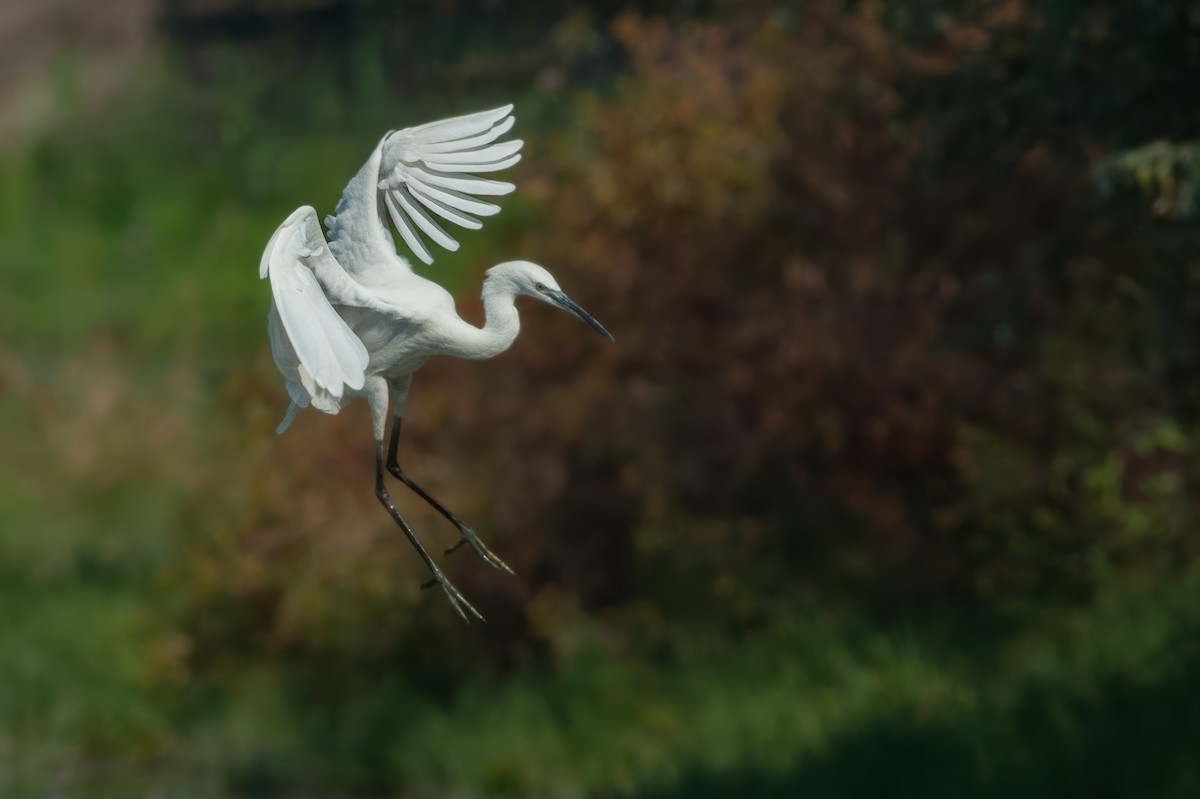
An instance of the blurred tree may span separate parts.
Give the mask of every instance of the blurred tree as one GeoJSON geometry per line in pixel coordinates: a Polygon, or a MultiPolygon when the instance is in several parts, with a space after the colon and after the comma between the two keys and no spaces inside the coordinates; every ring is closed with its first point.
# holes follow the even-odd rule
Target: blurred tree
{"type": "MultiPolygon", "coordinates": [[[[542,215],[514,250],[577,275],[564,280],[618,334],[610,350],[538,316],[512,354],[468,373],[438,362],[423,372],[413,443],[468,517],[480,518],[525,584],[482,583],[470,590],[506,592],[480,653],[505,662],[538,639],[554,650],[554,614],[516,612],[523,598],[544,609],[539,596],[567,597],[613,635],[680,635],[692,624],[719,624],[738,635],[787,621],[813,590],[849,592],[893,609],[924,598],[1017,610],[1047,595],[1070,596],[1192,568],[1197,552],[1195,485],[1196,355],[1188,331],[1197,313],[1194,230],[1165,230],[1138,210],[1098,196],[1092,174],[1107,152],[1149,138],[1200,131],[1200,109],[1180,111],[1174,99],[1197,58],[1195,21],[1174,4],[1037,5],[1009,2],[845,6],[835,2],[727,9],[723,20],[680,27],[664,20],[625,14],[613,26],[631,66],[609,93],[584,93],[568,129],[533,142],[522,186],[542,215]],[[477,462],[452,475],[437,453],[474,453],[477,462]]],[[[288,503],[282,486],[306,473],[270,477],[251,514],[192,568],[209,576],[216,562],[244,563],[245,576],[195,582],[183,629],[221,651],[232,641],[382,658],[430,623],[397,619],[387,608],[416,594],[388,586],[393,549],[375,534],[337,543],[337,556],[312,557],[327,518],[358,518],[348,505],[322,512],[288,503]],[[346,634],[383,617],[400,626],[367,644],[346,634]]],[[[414,670],[438,661],[437,644],[423,648],[414,670]]]]}
{"type": "MultiPolygon", "coordinates": [[[[1161,438],[1189,421],[1195,391],[1161,372],[1165,363],[1194,357],[1179,331],[1178,301],[1194,293],[1188,231],[1147,230],[1144,218],[1096,198],[1090,173],[1106,149],[1168,130],[1183,134],[1200,128],[1197,112],[1177,113],[1178,89],[1197,65],[1196,22],[1176,3],[1137,13],[1131,4],[1041,7],[1009,2],[937,6],[928,29],[870,5],[849,15],[836,3],[815,4],[758,25],[718,24],[679,34],[664,23],[624,17],[615,30],[631,53],[633,74],[610,101],[584,104],[585,147],[566,139],[533,187],[554,210],[552,223],[527,243],[548,263],[575,263],[610,307],[621,350],[583,356],[567,333],[514,355],[527,385],[553,385],[536,416],[502,407],[460,446],[483,449],[497,426],[514,438],[496,456],[525,452],[521,468],[503,472],[516,485],[556,485],[508,523],[514,528],[572,530],[556,547],[537,542],[538,573],[580,592],[586,607],[652,597],[661,611],[702,617],[732,604],[758,619],[787,613],[780,601],[803,582],[894,596],[948,595],[1018,605],[1047,591],[1094,590],[1116,570],[1132,577],[1191,565],[1198,542],[1192,530],[1190,432],[1161,438]],[[588,364],[576,387],[561,387],[545,370],[580,356],[588,364]],[[599,440],[565,440],[580,418],[606,427],[599,440]],[[634,540],[623,542],[624,519],[636,519],[634,540]]],[[[480,398],[457,388],[464,410],[480,398]]]]}

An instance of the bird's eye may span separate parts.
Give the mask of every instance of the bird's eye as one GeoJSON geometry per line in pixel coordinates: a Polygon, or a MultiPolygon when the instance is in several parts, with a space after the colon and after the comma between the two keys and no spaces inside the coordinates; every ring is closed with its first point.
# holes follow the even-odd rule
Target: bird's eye
{"type": "Polygon", "coordinates": [[[539,282],[535,284],[535,289],[540,292],[543,292],[545,289],[545,285],[539,282]]]}

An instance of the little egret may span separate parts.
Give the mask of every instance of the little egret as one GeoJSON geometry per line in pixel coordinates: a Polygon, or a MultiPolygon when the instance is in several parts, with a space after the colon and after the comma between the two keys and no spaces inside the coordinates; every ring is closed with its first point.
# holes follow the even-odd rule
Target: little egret
{"type": "Polygon", "coordinates": [[[463,619],[483,617],[450,582],[393,504],[384,482],[384,468],[456,526],[461,538],[446,554],[468,543],[487,563],[512,575],[512,570],[480,541],[474,531],[406,475],[396,459],[402,414],[414,373],[434,354],[471,359],[488,359],[509,349],[520,331],[515,299],[522,294],[569,311],[611,340],[612,335],[564,293],[548,270],[527,261],[504,262],[488,270],[481,290],[486,320],[480,329],[458,317],[452,296],[440,286],[415,274],[407,260],[398,254],[384,211],[410,249],[427,265],[434,260],[419,233],[448,250],[457,250],[459,243],[444,231],[434,216],[471,230],[483,227],[478,218],[498,214],[499,206],[476,198],[510,194],[515,185],[475,176],[506,169],[519,161],[522,140],[496,141],[513,127],[512,105],[387,133],[345,189],[333,215],[326,216],[327,242],[313,208],[305,205],[291,214],[269,239],[260,262],[260,278],[270,278],[272,301],[268,317],[268,332],[274,361],[282,374],[291,402],[276,432],[287,430],[299,409],[309,406],[334,415],[356,395],[367,398],[375,443],[375,494],[433,573],[425,588],[439,584],[463,619]],[[386,458],[383,446],[390,401],[393,421],[386,458]]]}

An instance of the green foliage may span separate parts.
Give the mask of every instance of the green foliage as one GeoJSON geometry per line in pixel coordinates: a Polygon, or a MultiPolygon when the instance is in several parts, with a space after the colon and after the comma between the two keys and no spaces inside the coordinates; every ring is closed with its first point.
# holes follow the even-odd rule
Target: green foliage
{"type": "Polygon", "coordinates": [[[1190,216],[1195,208],[1200,177],[1200,142],[1187,142],[1174,144],[1158,141],[1111,156],[1097,167],[1097,178],[1106,193],[1114,193],[1117,183],[1133,181],[1147,195],[1153,198],[1153,209],[1156,213],[1176,217],[1190,216]]]}

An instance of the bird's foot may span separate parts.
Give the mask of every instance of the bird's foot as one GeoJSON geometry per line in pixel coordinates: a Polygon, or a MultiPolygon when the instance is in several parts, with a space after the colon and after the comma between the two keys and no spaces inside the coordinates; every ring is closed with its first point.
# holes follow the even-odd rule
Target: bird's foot
{"type": "Polygon", "coordinates": [[[445,555],[451,555],[465,544],[470,544],[483,560],[495,568],[515,577],[515,572],[501,559],[485,546],[472,529],[461,523],[459,529],[462,536],[459,541],[445,551],[445,555]]]}
{"type": "Polygon", "coordinates": [[[435,585],[440,585],[446,594],[452,605],[465,622],[470,623],[469,614],[482,622],[486,622],[485,618],[468,602],[462,594],[438,568],[433,569],[433,578],[421,585],[423,590],[429,589],[435,585]]]}

